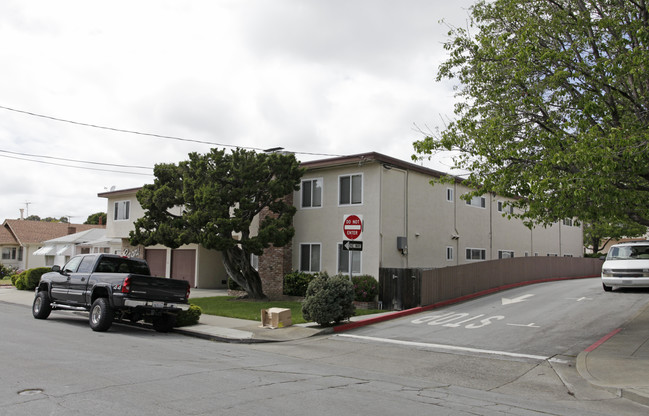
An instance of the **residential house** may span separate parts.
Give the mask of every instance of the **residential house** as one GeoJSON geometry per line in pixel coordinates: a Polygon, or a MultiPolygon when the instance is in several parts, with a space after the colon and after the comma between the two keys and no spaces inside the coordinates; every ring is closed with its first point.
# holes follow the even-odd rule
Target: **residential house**
{"type": "Polygon", "coordinates": [[[110,253],[121,252],[122,241],[118,239],[110,239],[106,238],[106,232],[105,228],[93,228],[87,230],[44,241],[42,247],[33,253],[37,256],[45,256],[45,266],[59,265],[63,265],[73,256],[78,254],[99,253],[110,253]]]}
{"type": "MultiPolygon", "coordinates": [[[[431,185],[431,181],[441,178],[443,173],[377,153],[355,155],[302,163],[306,170],[299,190],[287,196],[298,208],[293,223],[296,231],[292,243],[285,247],[268,249],[256,261],[264,286],[265,293],[271,297],[281,295],[283,275],[292,271],[367,274],[377,277],[380,268],[437,268],[501,258],[525,256],[583,256],[582,227],[569,219],[544,227],[528,228],[519,219],[507,219],[510,199],[488,194],[465,201],[461,196],[471,191],[458,181],[431,185]],[[362,251],[344,250],[343,221],[351,215],[361,218],[360,236],[353,241],[362,241],[362,251]]],[[[136,188],[98,194],[108,199],[107,238],[122,238],[124,254],[146,258],[157,275],[188,280],[195,287],[225,287],[227,279],[220,253],[193,244],[174,250],[162,246],[146,247],[130,247],[127,234],[133,229],[133,222],[144,213],[136,198],[136,188]]]]}
{"type": "Polygon", "coordinates": [[[3,265],[13,267],[21,270],[46,266],[46,261],[47,257],[42,255],[35,255],[36,251],[43,247],[43,241],[49,240],[70,234],[95,228],[103,228],[104,226],[96,225],[60,223],[18,219],[14,220],[5,220],[0,229],[0,248],[2,255],[0,261],[3,265]]]}

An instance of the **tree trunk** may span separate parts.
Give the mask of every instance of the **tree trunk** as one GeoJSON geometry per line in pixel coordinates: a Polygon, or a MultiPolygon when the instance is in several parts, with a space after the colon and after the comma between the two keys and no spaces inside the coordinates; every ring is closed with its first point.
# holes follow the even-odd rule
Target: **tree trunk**
{"type": "Polygon", "coordinates": [[[224,264],[226,271],[230,278],[243,288],[251,299],[264,300],[269,299],[263,292],[261,279],[258,272],[250,265],[250,255],[239,247],[237,247],[223,251],[224,257],[224,264]]]}

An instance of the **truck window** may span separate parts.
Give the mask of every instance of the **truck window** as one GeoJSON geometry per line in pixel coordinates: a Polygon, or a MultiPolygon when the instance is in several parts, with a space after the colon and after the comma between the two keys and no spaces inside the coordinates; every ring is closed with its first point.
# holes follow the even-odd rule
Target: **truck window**
{"type": "Polygon", "coordinates": [[[95,256],[87,256],[82,259],[81,263],[78,268],[77,272],[80,273],[91,273],[93,269],[93,266],[95,262],[96,258],[95,256]]]}
{"type": "Polygon", "coordinates": [[[127,273],[134,274],[151,275],[148,266],[145,262],[135,260],[127,258],[111,257],[105,257],[101,259],[96,271],[106,273],[127,273]]]}
{"type": "Polygon", "coordinates": [[[70,260],[64,265],[63,270],[65,272],[73,273],[77,271],[79,265],[82,259],[81,255],[76,257],[74,257],[70,260]]]}

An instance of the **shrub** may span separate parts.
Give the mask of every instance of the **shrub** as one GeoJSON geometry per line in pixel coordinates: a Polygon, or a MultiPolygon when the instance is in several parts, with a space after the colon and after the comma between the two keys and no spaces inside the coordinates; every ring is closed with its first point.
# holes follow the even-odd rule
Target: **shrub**
{"type": "Polygon", "coordinates": [[[353,300],[363,302],[371,302],[375,301],[377,296],[379,292],[379,284],[377,280],[372,276],[368,275],[361,275],[357,276],[352,276],[352,282],[354,290],[355,295],[353,300]]]}
{"type": "Polygon", "coordinates": [[[355,308],[353,304],[354,296],[354,291],[353,286],[347,277],[339,276],[330,277],[325,273],[323,273],[313,279],[309,284],[306,292],[306,296],[302,306],[303,317],[308,321],[313,321],[323,326],[329,326],[332,322],[337,323],[354,315],[355,308]]]}
{"type": "Polygon", "coordinates": [[[26,290],[26,277],[28,270],[25,270],[18,274],[12,275],[11,280],[12,278],[12,283],[17,289],[22,290],[26,290]]]}
{"type": "Polygon", "coordinates": [[[228,288],[229,290],[234,291],[244,291],[244,290],[239,284],[229,277],[228,278],[227,282],[228,288]]]}
{"type": "Polygon", "coordinates": [[[17,272],[16,271],[13,267],[0,264],[0,280],[13,275],[17,272]]]}
{"type": "Polygon", "coordinates": [[[314,279],[315,275],[299,271],[296,271],[291,273],[284,276],[283,283],[283,294],[289,296],[298,296],[302,297],[306,296],[306,293],[309,283],[314,279]]]}
{"type": "Polygon", "coordinates": [[[190,305],[189,310],[185,311],[181,311],[177,316],[174,327],[188,326],[197,324],[202,313],[202,309],[196,305],[190,305]]]}
{"type": "Polygon", "coordinates": [[[50,267],[40,267],[27,270],[24,278],[25,286],[24,290],[28,290],[33,291],[38,285],[40,281],[41,275],[52,270],[50,267]]]}

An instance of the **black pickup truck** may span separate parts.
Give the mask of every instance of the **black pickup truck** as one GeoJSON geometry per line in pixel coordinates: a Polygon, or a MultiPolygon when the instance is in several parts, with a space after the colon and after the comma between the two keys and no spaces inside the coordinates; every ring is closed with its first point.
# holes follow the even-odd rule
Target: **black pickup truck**
{"type": "Polygon", "coordinates": [[[172,329],[177,315],[180,311],[189,309],[188,299],[190,291],[189,282],[182,280],[176,280],[151,276],[148,264],[144,260],[105,254],[86,254],[73,257],[62,267],[53,265],[51,272],[43,274],[35,291],[35,297],[32,308],[33,316],[37,319],[46,319],[53,310],[60,309],[76,311],[89,311],[89,326],[95,331],[107,331],[115,320],[128,320],[134,323],[142,319],[152,322],[154,329],[160,332],[167,332],[172,329]]]}

